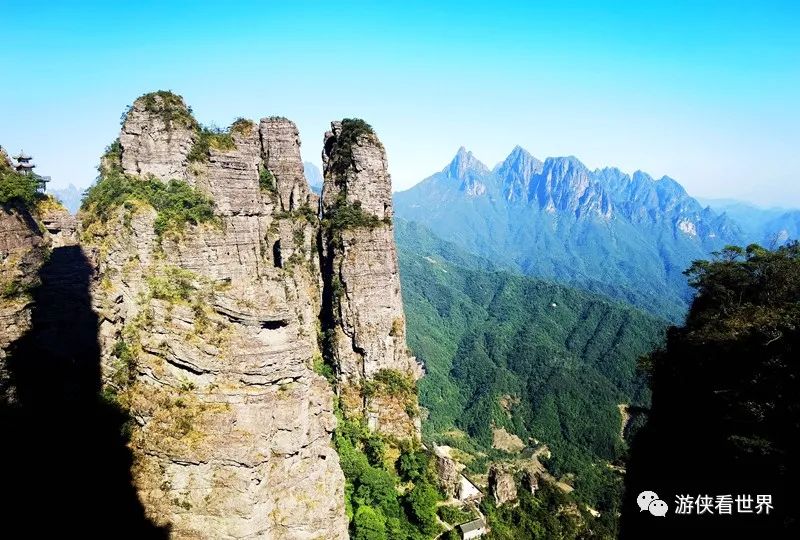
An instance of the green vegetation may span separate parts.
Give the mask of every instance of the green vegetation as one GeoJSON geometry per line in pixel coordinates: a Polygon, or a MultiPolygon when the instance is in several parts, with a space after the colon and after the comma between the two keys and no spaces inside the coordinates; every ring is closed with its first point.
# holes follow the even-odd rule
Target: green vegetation
{"type": "Polygon", "coordinates": [[[24,206],[28,208],[32,208],[39,197],[37,190],[37,181],[35,175],[20,174],[9,167],[8,168],[0,157],[0,204],[4,205],[16,203],[24,206]]]}
{"type": "Polygon", "coordinates": [[[620,501],[621,479],[605,465],[623,458],[627,449],[620,437],[621,419],[617,404],[645,405],[650,401],[644,378],[636,375],[637,360],[662,342],[665,323],[625,305],[561,285],[502,272],[471,269],[448,263],[449,258],[474,268],[492,267],[461,253],[454,246],[430,237],[402,222],[396,225],[409,348],[425,363],[427,376],[420,380],[420,403],[431,412],[423,428],[425,437],[468,453],[473,459],[467,464],[470,472],[484,472],[490,461],[516,457],[493,447],[493,427],[502,427],[526,443],[532,438],[548,446],[553,456],[545,464],[555,476],[574,473],[575,498],[590,505],[612,520],[620,501]]]}
{"type": "Polygon", "coordinates": [[[186,106],[182,97],[169,91],[162,90],[143,95],[139,98],[147,112],[158,114],[168,129],[172,129],[174,125],[180,125],[192,129],[198,129],[199,126],[192,114],[191,108],[186,106]]]}
{"type": "Polygon", "coordinates": [[[197,128],[194,143],[187,157],[188,161],[193,162],[204,162],[208,160],[210,148],[221,151],[231,150],[235,149],[235,144],[231,135],[230,130],[224,130],[215,126],[202,126],[197,128]]]}
{"type": "Polygon", "coordinates": [[[262,167],[259,171],[259,185],[261,190],[272,193],[276,192],[276,188],[277,190],[275,179],[271,172],[267,169],[262,167]]]}
{"type": "MultiPolygon", "coordinates": [[[[146,94],[137,99],[137,103],[141,103],[145,110],[160,117],[168,130],[172,130],[176,125],[187,128],[195,132],[194,142],[187,157],[190,162],[207,162],[210,149],[225,151],[234,149],[235,145],[232,134],[248,135],[252,133],[255,128],[255,123],[251,120],[239,117],[226,130],[213,126],[203,126],[194,118],[191,107],[187,107],[182,97],[171,92],[162,90],[146,94]]],[[[121,117],[124,124],[130,111],[130,107],[121,117]]]]}
{"type": "Polygon", "coordinates": [[[467,512],[455,506],[443,505],[438,508],[439,517],[445,522],[454,526],[469,521],[474,518],[473,514],[471,512],[467,512]]]}
{"type": "Polygon", "coordinates": [[[164,300],[174,303],[182,302],[187,303],[191,301],[197,288],[196,282],[198,278],[193,272],[174,266],[167,266],[159,274],[147,277],[147,281],[153,298],[164,300]]]}
{"type": "Polygon", "coordinates": [[[344,201],[329,212],[327,219],[328,219],[331,227],[338,230],[357,228],[362,227],[372,229],[390,223],[389,219],[383,221],[373,214],[369,214],[362,209],[360,200],[352,203],[348,203],[344,201]]]}
{"type": "Polygon", "coordinates": [[[117,368],[112,377],[113,388],[117,391],[128,386],[133,381],[136,362],[136,353],[125,339],[118,339],[113,348],[111,354],[118,359],[117,368]]]}
{"type": "Polygon", "coordinates": [[[482,504],[482,508],[492,528],[491,534],[487,537],[491,540],[548,540],[552,539],[573,540],[591,538],[601,538],[609,540],[615,538],[614,534],[605,530],[578,504],[569,496],[549,484],[544,484],[533,496],[524,489],[518,490],[518,506],[507,504],[497,508],[487,496],[482,504]],[[586,526],[586,522],[592,522],[591,528],[586,526]]]}
{"type": "Polygon", "coordinates": [[[372,229],[391,223],[391,219],[387,217],[382,220],[375,215],[367,212],[363,210],[360,201],[348,202],[345,191],[341,191],[337,197],[334,205],[326,211],[325,217],[323,220],[323,227],[329,232],[328,237],[337,242],[341,242],[340,231],[362,227],[372,229]]]}
{"type": "Polygon", "coordinates": [[[277,212],[274,216],[278,219],[290,219],[295,220],[304,219],[311,224],[315,224],[319,221],[318,212],[307,203],[306,203],[290,211],[285,211],[277,212]]]}
{"type": "Polygon", "coordinates": [[[317,353],[312,359],[312,367],[315,372],[316,373],[324,377],[330,383],[335,385],[336,379],[335,374],[333,368],[330,364],[325,362],[321,354],[317,353]]]}
{"type": "Polygon", "coordinates": [[[336,139],[336,146],[331,156],[334,171],[340,174],[344,174],[350,166],[352,162],[352,146],[357,143],[358,139],[363,136],[370,136],[377,142],[373,128],[366,122],[361,119],[347,118],[342,120],[341,124],[342,128],[340,134],[336,139]]]}
{"type": "Polygon", "coordinates": [[[110,145],[106,147],[105,151],[101,159],[100,167],[98,168],[101,175],[108,174],[122,174],[122,148],[118,137],[110,145]]]}
{"type": "Polygon", "coordinates": [[[363,539],[420,540],[433,538],[441,531],[436,521],[436,504],[442,497],[435,486],[434,462],[426,451],[406,443],[400,447],[401,454],[394,466],[387,457],[387,446],[396,444],[380,435],[369,431],[364,424],[356,420],[347,420],[340,415],[334,441],[346,480],[345,492],[347,513],[350,520],[351,537],[363,539]]]}
{"type": "MultiPolygon", "coordinates": [[[[714,259],[695,261],[685,274],[697,292],[684,326],[671,328],[664,348],[651,355],[641,366],[652,378],[653,403],[646,426],[640,430],[631,448],[623,531],[627,538],[642,538],[648,524],[639,518],[634,498],[647,485],[655,485],[669,493],[770,493],[777,503],[769,519],[759,524],[757,535],[772,538],[794,538],[800,531],[796,510],[800,501],[796,483],[800,470],[796,456],[800,454],[800,362],[800,244],[794,242],[772,251],[753,244],[745,248],[729,246],[714,254],[714,259]],[[689,447],[692,451],[690,458],[679,458],[689,447]]],[[[714,535],[721,538],[737,536],[751,522],[734,512],[725,523],[715,524],[714,535]]],[[[668,529],[669,537],[681,538],[695,522],[687,521],[682,529],[668,529]]]]}
{"type": "Polygon", "coordinates": [[[27,291],[27,289],[20,280],[12,279],[2,284],[0,288],[0,298],[7,299],[19,297],[27,291]]]}
{"type": "Polygon", "coordinates": [[[415,381],[410,375],[394,369],[385,368],[378,371],[374,376],[372,381],[381,386],[388,395],[401,396],[412,394],[416,395],[417,390],[415,381]]]}
{"type": "Polygon", "coordinates": [[[136,201],[152,206],[158,213],[153,227],[159,238],[168,232],[181,232],[187,224],[197,225],[201,223],[214,221],[213,203],[210,199],[183,181],[173,179],[166,183],[152,178],[137,178],[113,172],[108,172],[101,176],[97,183],[86,191],[81,207],[88,215],[87,224],[96,221],[104,222],[110,218],[113,211],[124,204],[136,201]]]}
{"type": "Polygon", "coordinates": [[[242,135],[247,135],[252,134],[256,127],[255,123],[251,120],[242,117],[238,117],[233,122],[230,127],[230,132],[242,135]]]}

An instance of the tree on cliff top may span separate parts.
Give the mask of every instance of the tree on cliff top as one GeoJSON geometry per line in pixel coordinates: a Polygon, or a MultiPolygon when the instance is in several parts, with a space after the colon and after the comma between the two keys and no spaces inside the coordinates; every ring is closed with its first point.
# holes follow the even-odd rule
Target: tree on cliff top
{"type": "Polygon", "coordinates": [[[652,490],[671,505],[677,495],[750,495],[770,495],[775,509],[757,519],[739,513],[719,519],[702,520],[702,516],[685,516],[681,519],[663,520],[662,532],[669,537],[680,537],[687,531],[727,537],[783,537],[792,533],[797,538],[800,470],[796,456],[800,455],[800,263],[800,243],[792,243],[771,251],[757,245],[725,248],[709,261],[697,261],[685,272],[697,293],[684,327],[670,329],[666,347],[651,356],[645,367],[652,376],[653,403],[648,423],[636,439],[629,468],[623,531],[625,538],[652,537],[653,527],[635,505],[636,495],[643,490],[652,490]]]}
{"type": "Polygon", "coordinates": [[[19,174],[0,159],[0,204],[4,205],[8,204],[19,203],[29,208],[34,205],[39,195],[37,189],[37,184],[36,177],[32,175],[19,174]]]}

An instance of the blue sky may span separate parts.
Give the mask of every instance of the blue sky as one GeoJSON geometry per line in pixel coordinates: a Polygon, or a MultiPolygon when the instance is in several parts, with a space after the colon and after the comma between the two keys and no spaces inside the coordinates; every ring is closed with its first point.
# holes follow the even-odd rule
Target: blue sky
{"type": "Polygon", "coordinates": [[[396,190],[406,188],[444,166],[462,144],[492,167],[518,143],[538,157],[574,154],[591,167],[615,165],[629,172],[638,169],[678,179],[695,196],[742,198],[763,204],[800,206],[800,12],[796,2],[681,2],[517,2],[388,2],[309,1],[251,2],[21,2],[0,0],[0,61],[4,67],[0,93],[0,144],[14,151],[23,148],[37,158],[40,173],[52,175],[55,185],[88,185],[102,149],[118,135],[120,114],[140,93],[167,88],[183,95],[201,122],[225,126],[238,116],[256,118],[276,114],[290,117],[300,126],[304,158],[318,163],[322,137],[331,119],[356,116],[371,122],[386,145],[396,190]]]}

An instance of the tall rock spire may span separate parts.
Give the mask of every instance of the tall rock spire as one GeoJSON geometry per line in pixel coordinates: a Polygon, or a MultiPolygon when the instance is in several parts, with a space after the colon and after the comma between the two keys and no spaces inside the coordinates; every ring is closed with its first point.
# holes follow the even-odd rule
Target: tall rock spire
{"type": "Polygon", "coordinates": [[[323,277],[325,281],[324,303],[327,307],[327,352],[333,356],[339,373],[342,402],[346,414],[363,414],[374,429],[400,437],[416,436],[418,428],[416,413],[416,395],[400,400],[380,391],[380,382],[394,379],[406,381],[411,388],[421,374],[421,369],[406,347],[406,329],[392,221],[391,181],[384,149],[371,127],[361,120],[346,119],[332,124],[332,130],[326,134],[323,153],[324,181],[322,200],[324,246],[323,277]]]}
{"type": "Polygon", "coordinates": [[[104,384],[135,420],[131,431],[132,479],[146,515],[156,523],[170,526],[174,538],[348,538],[344,501],[345,480],[330,438],[336,424],[333,388],[312,366],[318,351],[315,323],[321,301],[317,243],[319,219],[299,206],[306,204],[297,130],[289,120],[269,118],[258,123],[239,119],[226,131],[200,128],[181,98],[165,91],[139,97],[127,114],[118,144],[110,146],[100,183],[184,180],[171,186],[185,195],[182,205],[207,199],[213,207],[213,220],[183,223],[181,229],[158,236],[155,226],[159,214],[154,205],[138,200],[114,208],[104,219],[87,208],[83,219],[92,226],[86,248],[96,254],[99,276],[91,296],[101,317],[100,341],[104,384]],[[274,181],[261,182],[264,171],[271,171],[274,181]],[[114,173],[121,170],[129,177],[121,180],[114,173]],[[179,295],[167,292],[180,283],[179,295]]]}
{"type": "Polygon", "coordinates": [[[165,91],[160,91],[143,95],[136,100],[125,113],[123,124],[119,139],[122,146],[128,150],[122,155],[121,164],[124,172],[131,175],[152,176],[168,179],[174,178],[186,179],[187,157],[191,150],[198,125],[181,96],[165,91]]]}
{"type": "Polygon", "coordinates": [[[274,176],[281,207],[285,211],[295,210],[309,201],[309,190],[305,177],[300,152],[300,141],[298,129],[294,123],[286,118],[274,116],[260,120],[260,128],[265,164],[267,168],[274,176]]]}

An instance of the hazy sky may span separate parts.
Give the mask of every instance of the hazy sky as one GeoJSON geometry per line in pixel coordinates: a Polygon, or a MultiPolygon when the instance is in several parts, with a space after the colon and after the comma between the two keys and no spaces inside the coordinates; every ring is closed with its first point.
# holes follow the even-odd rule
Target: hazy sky
{"type": "Polygon", "coordinates": [[[612,165],[676,178],[695,196],[744,198],[758,203],[800,206],[800,12],[797,2],[758,1],[522,2],[415,2],[280,1],[276,2],[21,2],[0,0],[0,144],[15,152],[21,148],[35,156],[40,173],[52,175],[55,186],[90,184],[101,150],[118,135],[120,114],[140,93],[167,88],[183,95],[201,122],[225,126],[238,116],[284,115],[296,121],[302,134],[304,158],[318,163],[322,137],[331,119],[356,116],[370,121],[385,144],[396,189],[406,188],[444,166],[462,144],[492,167],[518,143],[538,157],[573,154],[592,167],[612,165]]]}

